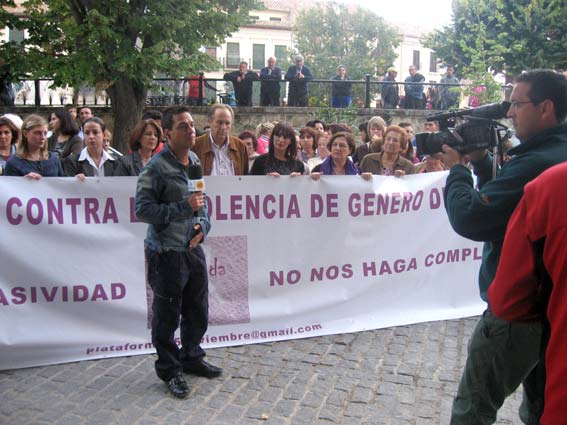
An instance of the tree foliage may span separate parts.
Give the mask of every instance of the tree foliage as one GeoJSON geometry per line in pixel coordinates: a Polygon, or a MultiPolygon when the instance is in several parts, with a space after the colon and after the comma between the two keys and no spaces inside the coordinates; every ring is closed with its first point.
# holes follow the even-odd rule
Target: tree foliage
{"type": "MultiPolygon", "coordinates": [[[[0,46],[0,57],[5,58],[13,75],[20,78],[49,78],[54,80],[56,85],[93,85],[106,90],[111,100],[115,119],[115,133],[127,134],[141,115],[147,91],[156,75],[181,77],[219,66],[201,48],[220,45],[227,36],[238,30],[240,24],[249,21],[248,10],[260,7],[254,0],[28,0],[23,3],[24,17],[17,17],[2,10],[0,16],[10,27],[27,30],[27,36],[22,45],[7,42],[0,46]]],[[[2,0],[0,6],[15,6],[14,2],[2,0]]],[[[125,142],[127,136],[118,140],[125,142]]]]}
{"type": "Polygon", "coordinates": [[[429,34],[424,40],[424,44],[435,51],[437,55],[444,63],[457,65],[461,70],[469,68],[476,61],[484,62],[485,70],[490,69],[493,73],[503,72],[509,76],[516,75],[527,69],[544,68],[567,69],[567,52],[564,48],[567,44],[567,0],[453,0],[453,18],[451,24],[429,34]]]}
{"type": "Polygon", "coordinates": [[[397,29],[387,24],[383,19],[372,12],[358,7],[352,11],[345,5],[332,3],[320,4],[311,8],[302,10],[296,20],[295,36],[297,49],[305,58],[306,63],[310,68],[315,78],[328,78],[335,75],[339,64],[345,64],[350,79],[363,79],[365,74],[384,76],[387,68],[392,65],[397,56],[394,49],[399,45],[400,38],[397,29]]]}

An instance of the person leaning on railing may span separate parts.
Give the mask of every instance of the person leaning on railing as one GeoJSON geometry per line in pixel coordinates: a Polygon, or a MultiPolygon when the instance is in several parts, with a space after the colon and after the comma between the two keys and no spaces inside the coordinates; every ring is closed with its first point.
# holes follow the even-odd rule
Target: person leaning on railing
{"type": "Polygon", "coordinates": [[[285,75],[285,80],[289,81],[288,98],[288,106],[296,107],[303,107],[308,106],[308,82],[312,80],[313,76],[309,68],[304,65],[304,59],[302,55],[297,55],[294,60],[296,64],[289,67],[285,75]]]}
{"type": "Polygon", "coordinates": [[[331,78],[332,84],[332,89],[331,106],[334,108],[345,108],[350,106],[352,102],[352,83],[347,75],[346,68],[344,65],[339,65],[337,69],[337,74],[331,78]]]}

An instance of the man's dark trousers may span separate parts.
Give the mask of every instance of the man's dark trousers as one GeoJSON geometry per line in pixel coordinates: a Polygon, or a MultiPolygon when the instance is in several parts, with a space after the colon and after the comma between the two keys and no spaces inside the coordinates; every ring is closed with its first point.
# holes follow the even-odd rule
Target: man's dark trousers
{"type": "Polygon", "coordinates": [[[261,91],[261,96],[260,105],[263,106],[280,106],[280,96],[279,89],[276,91],[261,91]]]}
{"type": "Polygon", "coordinates": [[[201,340],[207,330],[208,322],[208,278],[204,251],[200,245],[193,249],[181,252],[175,251],[169,251],[158,253],[146,248],[145,252],[148,269],[148,282],[154,293],[154,298],[152,308],[152,340],[158,356],[155,366],[156,372],[159,378],[167,382],[178,373],[182,372],[183,366],[197,363],[201,361],[206,354],[200,346],[201,340]],[[180,324],[181,350],[175,342],[174,333],[180,324]]]}
{"type": "Polygon", "coordinates": [[[295,93],[290,92],[288,95],[289,99],[288,100],[288,106],[301,107],[306,107],[308,103],[307,94],[298,95],[295,93]]]}
{"type": "Polygon", "coordinates": [[[502,405],[506,397],[513,393],[522,382],[524,386],[524,397],[519,413],[523,423],[531,425],[539,424],[539,419],[543,410],[543,388],[545,380],[545,369],[541,351],[542,326],[540,322],[520,323],[507,322],[494,316],[491,310],[487,309],[478,323],[469,342],[467,360],[452,409],[451,425],[489,425],[496,421],[497,411],[502,405]]]}

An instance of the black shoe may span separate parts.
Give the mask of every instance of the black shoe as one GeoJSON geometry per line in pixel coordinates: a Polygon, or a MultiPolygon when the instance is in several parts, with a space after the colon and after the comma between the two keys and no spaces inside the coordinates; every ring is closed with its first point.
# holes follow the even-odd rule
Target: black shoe
{"type": "Polygon", "coordinates": [[[183,376],[181,373],[177,373],[173,378],[166,382],[168,388],[173,395],[178,398],[185,398],[190,394],[190,389],[183,376]]]}
{"type": "Polygon", "coordinates": [[[214,378],[220,376],[222,373],[222,369],[218,367],[212,365],[203,360],[198,363],[183,366],[183,372],[194,375],[209,378],[214,378]]]}

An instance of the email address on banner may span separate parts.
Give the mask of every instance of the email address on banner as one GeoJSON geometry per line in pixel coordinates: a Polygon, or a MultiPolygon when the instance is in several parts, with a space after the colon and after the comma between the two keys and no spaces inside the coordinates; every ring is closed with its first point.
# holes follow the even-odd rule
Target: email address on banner
{"type": "MultiPolygon", "coordinates": [[[[238,333],[232,332],[224,335],[212,336],[205,335],[202,340],[202,343],[216,343],[240,341],[257,340],[274,338],[294,335],[307,333],[321,330],[324,327],[320,324],[314,324],[312,325],[302,326],[297,328],[291,327],[280,329],[265,331],[253,331],[238,333]]],[[[140,343],[133,343],[125,342],[124,344],[90,347],[86,349],[86,355],[93,355],[102,353],[143,350],[151,350],[154,348],[152,342],[140,343]]],[[[177,345],[181,345],[180,337],[176,337],[175,341],[177,345]]]]}
{"type": "Polygon", "coordinates": [[[313,325],[302,326],[297,328],[291,327],[272,330],[260,331],[238,332],[239,333],[231,332],[228,334],[211,336],[205,335],[202,340],[202,343],[219,343],[226,342],[243,341],[275,338],[288,336],[307,333],[321,330],[323,328],[321,324],[311,324],[313,325]]]}

